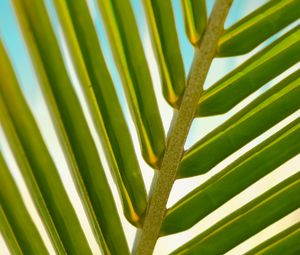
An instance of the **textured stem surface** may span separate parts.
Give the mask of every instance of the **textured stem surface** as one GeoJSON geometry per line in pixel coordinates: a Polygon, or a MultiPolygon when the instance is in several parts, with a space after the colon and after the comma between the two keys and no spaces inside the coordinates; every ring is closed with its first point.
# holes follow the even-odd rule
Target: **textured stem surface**
{"type": "Polygon", "coordinates": [[[190,74],[186,90],[184,94],[180,109],[176,118],[169,137],[167,146],[160,170],[153,182],[150,197],[150,202],[146,218],[145,219],[142,231],[138,234],[135,245],[134,254],[143,255],[148,255],[152,254],[156,242],[158,238],[162,222],[165,214],[167,201],[172,187],[175,180],[178,166],[182,156],[185,142],[201,95],[203,90],[203,85],[210,66],[216,52],[218,40],[223,32],[224,22],[232,2],[232,0],[217,0],[215,5],[205,33],[199,48],[195,50],[194,62],[191,68],[190,74]]]}

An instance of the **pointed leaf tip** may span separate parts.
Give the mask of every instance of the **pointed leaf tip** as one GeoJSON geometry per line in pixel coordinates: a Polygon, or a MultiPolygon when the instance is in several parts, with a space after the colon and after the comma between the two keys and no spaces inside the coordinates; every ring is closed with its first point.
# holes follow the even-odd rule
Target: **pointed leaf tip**
{"type": "Polygon", "coordinates": [[[185,73],[175,24],[171,1],[169,0],[143,0],[143,4],[145,10],[152,41],[156,55],[157,60],[160,73],[163,94],[168,103],[179,110],[181,100],[185,87],[185,73]]]}
{"type": "Polygon", "coordinates": [[[153,88],[152,81],[145,55],[139,35],[135,18],[129,0],[116,1],[106,0],[98,0],[98,7],[104,21],[114,58],[118,68],[129,106],[136,128],[141,146],[142,154],[146,162],[153,167],[158,168],[165,149],[165,135],[153,88]]]}
{"type": "Polygon", "coordinates": [[[185,27],[186,33],[190,42],[195,46],[199,46],[201,39],[202,35],[206,29],[207,21],[206,1],[204,0],[181,0],[185,25],[185,27]]]}

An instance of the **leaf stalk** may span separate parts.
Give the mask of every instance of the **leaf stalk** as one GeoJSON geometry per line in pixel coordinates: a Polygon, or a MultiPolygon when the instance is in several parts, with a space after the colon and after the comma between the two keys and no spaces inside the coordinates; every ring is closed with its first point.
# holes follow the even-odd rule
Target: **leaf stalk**
{"type": "Polygon", "coordinates": [[[199,49],[195,49],[194,59],[185,91],[179,111],[174,120],[174,124],[169,136],[165,153],[162,162],[160,171],[155,177],[152,183],[152,187],[150,193],[150,201],[147,213],[142,230],[137,235],[133,254],[142,255],[148,255],[152,254],[156,242],[159,236],[160,229],[165,215],[167,201],[172,187],[176,177],[177,171],[183,152],[186,139],[193,119],[196,111],[199,100],[203,91],[203,85],[212,61],[216,53],[218,41],[224,30],[224,22],[232,2],[232,0],[217,0],[215,5],[205,33],[199,49]]]}

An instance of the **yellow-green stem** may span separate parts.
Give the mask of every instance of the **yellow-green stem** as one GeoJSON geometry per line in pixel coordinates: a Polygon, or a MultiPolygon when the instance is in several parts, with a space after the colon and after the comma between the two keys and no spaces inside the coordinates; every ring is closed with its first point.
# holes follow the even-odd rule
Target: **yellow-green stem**
{"type": "Polygon", "coordinates": [[[217,0],[215,5],[205,33],[199,49],[195,49],[194,61],[192,65],[186,90],[184,94],[180,108],[169,136],[167,146],[160,170],[153,181],[152,185],[152,189],[150,193],[150,202],[146,217],[144,222],[143,229],[139,232],[137,236],[133,253],[139,255],[148,255],[152,254],[156,242],[158,238],[162,222],[165,214],[167,201],[176,176],[178,166],[182,156],[185,142],[201,95],[203,90],[203,85],[211,63],[215,55],[219,38],[223,32],[224,22],[232,2],[232,0],[217,0]]]}

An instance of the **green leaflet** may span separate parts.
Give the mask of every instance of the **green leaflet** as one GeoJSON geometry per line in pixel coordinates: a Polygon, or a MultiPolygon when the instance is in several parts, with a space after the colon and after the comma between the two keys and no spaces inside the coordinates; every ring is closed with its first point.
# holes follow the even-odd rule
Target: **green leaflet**
{"type": "MultiPolygon", "coordinates": [[[[90,249],[77,217],[64,188],[62,182],[52,159],[43,140],[37,125],[32,114],[29,109],[19,87],[11,65],[2,45],[0,43],[0,68],[1,72],[0,79],[0,96],[1,108],[6,107],[1,112],[1,122],[5,131],[9,122],[13,123],[15,131],[22,146],[22,150],[25,154],[31,167],[32,173],[43,197],[58,233],[66,251],[75,254],[83,252],[86,254],[91,254],[90,249]],[[7,112],[11,120],[3,118],[3,112],[7,112]]],[[[28,186],[34,188],[28,181],[31,177],[24,177],[27,182],[28,186]]],[[[10,138],[9,133],[7,138],[10,138]]],[[[10,143],[13,140],[9,139],[10,143]]]]}
{"type": "Polygon", "coordinates": [[[0,93],[0,124],[3,130],[12,152],[20,170],[25,181],[28,189],[38,211],[38,212],[41,217],[46,228],[48,234],[53,244],[55,249],[58,254],[64,254],[66,253],[64,248],[51,217],[48,209],[42,194],[29,163],[26,157],[26,153],[24,151],[20,142],[17,134],[10,117],[6,109],[6,107],[2,98],[2,93],[0,93]]]}
{"type": "MultiPolygon", "coordinates": [[[[116,254],[118,250],[125,254],[129,254],[128,247],[112,195],[95,145],[79,102],[71,83],[64,65],[63,59],[61,54],[44,5],[42,1],[37,2],[32,0],[27,1],[17,0],[13,0],[14,6],[17,12],[17,17],[27,45],[34,63],[36,71],[39,77],[43,76],[40,83],[50,110],[58,123],[65,134],[65,140],[70,144],[69,152],[71,152],[78,170],[78,179],[83,183],[86,191],[79,189],[81,198],[88,198],[88,201],[84,200],[85,209],[90,212],[89,208],[91,205],[95,215],[96,221],[92,218],[89,219],[93,228],[98,229],[96,239],[103,249],[106,250],[106,245],[112,254],[116,254]],[[102,234],[105,240],[103,244],[102,234]]],[[[88,253],[87,249],[80,250],[74,250],[75,253],[84,254],[88,253]]],[[[71,244],[80,244],[80,241],[72,241],[71,244]]],[[[77,173],[73,173],[74,177],[77,173]]]]}
{"type": "Polygon", "coordinates": [[[122,199],[125,217],[136,226],[141,226],[141,218],[145,212],[147,204],[146,192],[129,132],[109,72],[107,68],[97,39],[97,35],[94,27],[85,1],[67,1],[55,0],[54,2],[64,33],[78,76],[94,122],[102,142],[114,176],[122,199]]]}
{"type": "Polygon", "coordinates": [[[264,93],[243,109],[198,142],[187,151],[183,157],[181,164],[178,171],[178,178],[180,178],[202,174],[208,171],[232,153],[240,148],[253,139],[261,134],[274,125],[300,108],[300,100],[298,100],[300,96],[300,69],[269,90],[264,93]]]}
{"type": "Polygon", "coordinates": [[[176,250],[171,254],[208,254],[212,255],[223,254],[242,242],[251,236],[285,216],[300,206],[300,198],[299,194],[300,190],[300,172],[297,173],[247,204],[217,223],[213,226],[196,237],[176,250]]]}
{"type": "MultiPolygon", "coordinates": [[[[84,206],[89,222],[90,222],[97,241],[100,246],[105,250],[106,245],[100,228],[97,222],[96,217],[89,199],[80,173],[69,141],[61,119],[59,111],[49,84],[49,81],[45,72],[43,64],[36,47],[34,46],[35,44],[33,37],[29,30],[23,29],[23,34],[27,41],[27,46],[29,47],[31,56],[35,69],[37,75],[39,80],[39,85],[43,90],[45,100],[50,111],[53,123],[55,126],[55,130],[57,135],[64,154],[66,160],[74,181],[79,194],[84,206]]],[[[19,23],[25,28],[29,26],[21,10],[18,14],[19,23]]],[[[24,173],[25,177],[30,181],[27,173],[24,173]]],[[[15,7],[22,9],[18,5],[18,3],[15,3],[15,7]]],[[[32,195],[35,199],[36,192],[32,192],[32,195]]],[[[34,186],[30,184],[29,186],[33,188],[34,186]]],[[[42,216],[45,217],[45,214],[42,216]]]]}
{"type": "Polygon", "coordinates": [[[244,54],[250,51],[274,34],[294,21],[300,18],[300,12],[296,10],[300,10],[300,0],[271,0],[264,5],[242,19],[226,30],[219,42],[218,57],[225,57],[244,54]]]}
{"type": "Polygon", "coordinates": [[[290,255],[299,254],[300,252],[300,247],[299,243],[300,237],[300,222],[295,224],[287,229],[272,237],[248,252],[244,255],[255,255],[253,254],[260,255],[290,255]]]}
{"type": "MultiPolygon", "coordinates": [[[[11,252],[14,255],[23,255],[23,252],[22,252],[18,242],[16,239],[16,237],[4,212],[1,203],[0,205],[0,232],[4,239],[8,248],[11,252]]],[[[3,161],[2,156],[2,154],[0,154],[0,162],[3,161]]]]}
{"type": "Polygon", "coordinates": [[[136,126],[141,146],[143,156],[146,162],[153,167],[158,168],[165,148],[165,136],[155,96],[152,85],[151,78],[134,17],[133,12],[130,5],[129,0],[116,1],[112,0],[98,0],[99,9],[101,13],[106,26],[113,54],[121,76],[126,94],[130,110],[136,126]]]}
{"type": "MultiPolygon", "coordinates": [[[[3,158],[2,153],[0,153],[0,204],[13,231],[23,253],[26,254],[39,254],[43,255],[48,253],[47,249],[43,242],[40,235],[29,214],[27,211],[17,187],[3,158]]],[[[14,248],[17,250],[19,249],[16,247],[14,248]]]]}
{"type": "Polygon", "coordinates": [[[225,113],[232,108],[242,100],[258,89],[266,83],[293,65],[300,61],[300,26],[296,27],[275,41],[270,45],[256,54],[248,60],[228,74],[205,91],[199,102],[199,106],[197,116],[205,116],[225,113]]]}
{"type": "Polygon", "coordinates": [[[173,206],[168,210],[161,230],[161,235],[165,235],[182,231],[191,227],[207,215],[236,195],[272,171],[291,158],[300,153],[300,118],[299,118],[263,142],[235,161],[219,173],[181,199],[173,206]]]}
{"type": "Polygon", "coordinates": [[[206,27],[207,23],[206,2],[205,0],[181,0],[185,25],[185,28],[187,36],[189,40],[192,44],[196,46],[199,45],[202,35],[206,27]]]}
{"type": "Polygon", "coordinates": [[[155,50],[162,83],[162,89],[164,97],[170,105],[178,109],[180,105],[180,101],[185,88],[185,75],[184,68],[178,41],[172,7],[170,0],[143,0],[144,8],[146,12],[146,17],[148,22],[148,26],[151,33],[152,42],[155,50]]]}

